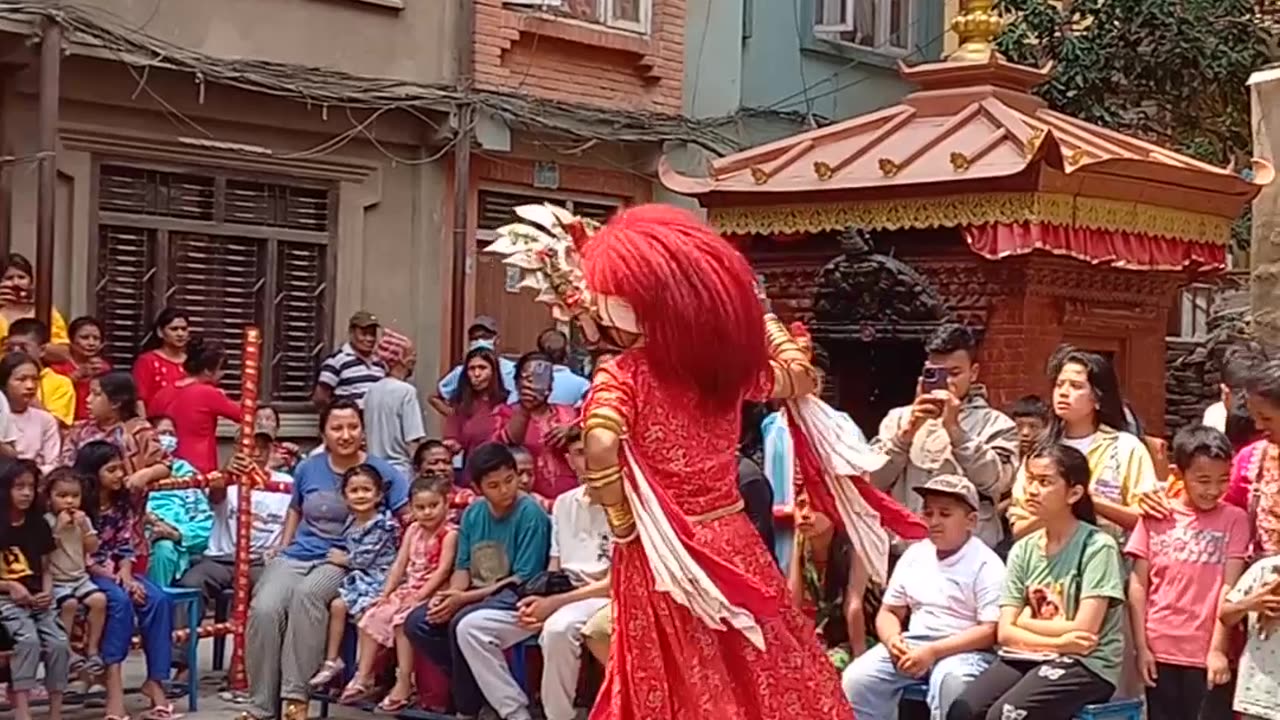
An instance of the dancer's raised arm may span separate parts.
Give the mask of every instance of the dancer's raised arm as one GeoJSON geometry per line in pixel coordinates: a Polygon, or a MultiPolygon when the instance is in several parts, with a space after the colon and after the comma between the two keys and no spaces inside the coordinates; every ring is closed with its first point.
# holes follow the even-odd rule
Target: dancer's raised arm
{"type": "Polygon", "coordinates": [[[769,313],[764,316],[769,361],[773,374],[773,386],[772,397],[776,399],[788,399],[811,394],[819,389],[819,381],[817,372],[811,362],[809,350],[805,349],[775,315],[769,313]]]}

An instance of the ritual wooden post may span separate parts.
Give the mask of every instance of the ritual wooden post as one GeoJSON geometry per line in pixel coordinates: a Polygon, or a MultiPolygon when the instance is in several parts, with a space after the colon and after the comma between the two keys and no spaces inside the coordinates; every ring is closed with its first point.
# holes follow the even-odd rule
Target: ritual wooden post
{"type": "MultiPolygon", "coordinates": [[[[234,643],[229,674],[231,690],[242,691],[249,687],[245,667],[245,638],[250,598],[250,547],[253,521],[252,500],[253,487],[260,473],[248,472],[232,478],[239,485],[238,497],[236,546],[233,587],[232,620],[234,643]]],[[[243,363],[241,381],[241,414],[237,450],[244,457],[252,456],[254,449],[255,422],[258,405],[262,334],[257,327],[245,327],[243,345],[243,363]]]]}

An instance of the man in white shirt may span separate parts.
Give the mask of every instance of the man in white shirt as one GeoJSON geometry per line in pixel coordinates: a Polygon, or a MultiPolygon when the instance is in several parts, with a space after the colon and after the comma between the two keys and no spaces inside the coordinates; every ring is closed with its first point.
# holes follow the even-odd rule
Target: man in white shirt
{"type": "Polygon", "coordinates": [[[927,696],[932,718],[945,718],[952,702],[961,695],[967,684],[991,664],[1006,569],[995,552],[974,535],[981,500],[972,482],[958,475],[942,474],[934,476],[914,490],[923,498],[923,517],[929,528],[929,538],[908,547],[893,571],[876,620],[876,631],[882,642],[856,659],[843,673],[843,687],[857,718],[895,718],[904,688],[923,682],[928,684],[927,696]],[[904,632],[903,621],[910,613],[909,628],[904,632]]]}
{"type": "MultiPolygon", "coordinates": [[[[574,700],[578,684],[582,649],[582,629],[588,620],[609,602],[612,537],[604,510],[590,498],[583,485],[557,497],[552,509],[552,531],[548,572],[565,572],[575,588],[560,595],[524,598],[519,604],[521,623],[527,628],[540,631],[543,665],[541,696],[547,720],[575,720],[574,700]]],[[[569,459],[580,479],[585,471],[584,451],[580,430],[575,428],[567,435],[569,459]]]]}
{"type": "MultiPolygon", "coordinates": [[[[221,489],[209,488],[209,499],[214,515],[214,521],[207,549],[202,558],[191,566],[177,582],[179,587],[201,590],[206,607],[233,586],[234,577],[239,505],[239,487],[233,484],[221,489]]],[[[250,579],[253,584],[262,573],[266,553],[276,549],[279,544],[291,499],[291,494],[255,488],[251,496],[253,524],[250,538],[250,579]]],[[[255,436],[255,454],[253,461],[265,470],[269,462],[274,439],[269,432],[259,431],[255,436]]],[[[268,471],[271,481],[292,485],[292,477],[277,471],[268,471]]]]}

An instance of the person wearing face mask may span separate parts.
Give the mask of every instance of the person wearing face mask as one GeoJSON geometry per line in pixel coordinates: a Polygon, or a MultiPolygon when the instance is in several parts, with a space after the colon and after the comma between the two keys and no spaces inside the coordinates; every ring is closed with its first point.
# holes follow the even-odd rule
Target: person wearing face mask
{"type": "Polygon", "coordinates": [[[217,449],[217,422],[220,417],[232,422],[240,422],[240,407],[217,386],[226,366],[226,350],[220,343],[196,337],[189,342],[184,366],[187,376],[156,393],[148,407],[152,415],[166,415],[172,418],[176,429],[175,438],[181,450],[177,456],[191,463],[197,472],[202,474],[211,472],[219,467],[217,449]]]}
{"type": "Polygon", "coordinates": [[[323,408],[336,400],[352,400],[362,408],[365,395],[371,386],[386,375],[387,369],[384,363],[377,357],[376,350],[381,328],[379,319],[371,313],[363,310],[353,314],[349,321],[349,340],[322,362],[312,397],[314,405],[318,408],[323,408]]]}
{"type": "Polygon", "coordinates": [[[451,369],[438,383],[436,396],[432,397],[429,402],[433,408],[442,415],[447,417],[453,415],[458,406],[455,400],[461,390],[464,371],[470,376],[470,354],[485,348],[497,356],[502,385],[508,391],[507,402],[516,402],[520,398],[516,386],[516,364],[510,360],[497,354],[498,326],[494,318],[482,315],[476,317],[468,329],[468,357],[463,363],[451,369]]]}
{"type": "MultiPolygon", "coordinates": [[[[193,559],[200,556],[207,548],[213,526],[214,516],[208,499],[203,491],[198,489],[152,491],[147,494],[145,523],[146,535],[152,547],[146,575],[161,588],[173,585],[190,567],[193,559]]],[[[160,445],[171,458],[176,455],[179,443],[174,420],[166,416],[152,416],[147,420],[155,430],[160,445]]],[[[174,460],[170,468],[172,478],[194,477],[197,473],[194,467],[182,460],[174,460]]]]}

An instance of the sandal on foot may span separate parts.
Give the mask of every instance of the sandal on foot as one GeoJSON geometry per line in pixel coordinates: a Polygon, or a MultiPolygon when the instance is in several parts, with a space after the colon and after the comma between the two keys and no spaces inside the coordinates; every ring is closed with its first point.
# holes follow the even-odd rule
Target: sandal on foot
{"type": "Polygon", "coordinates": [[[339,699],[339,703],[345,704],[358,702],[368,697],[371,692],[370,688],[363,682],[359,678],[354,678],[344,688],[339,699]]]}
{"type": "Polygon", "coordinates": [[[345,663],[340,659],[331,659],[325,661],[320,669],[310,680],[308,684],[313,689],[319,689],[325,687],[341,674],[345,668],[345,663]]]}
{"type": "Polygon", "coordinates": [[[388,695],[376,706],[375,712],[383,714],[397,714],[408,707],[411,703],[410,698],[398,698],[388,695]]]}
{"type": "Polygon", "coordinates": [[[153,706],[140,715],[140,720],[177,720],[183,716],[174,712],[174,707],[170,704],[168,705],[157,705],[153,706]]]}

